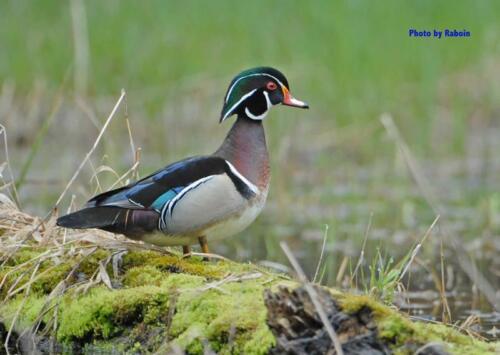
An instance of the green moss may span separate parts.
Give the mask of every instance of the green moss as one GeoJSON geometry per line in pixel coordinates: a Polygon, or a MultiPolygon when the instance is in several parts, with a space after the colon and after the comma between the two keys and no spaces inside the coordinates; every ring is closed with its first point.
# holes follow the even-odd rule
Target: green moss
{"type": "Polygon", "coordinates": [[[167,277],[166,273],[162,272],[153,266],[145,265],[147,266],[139,266],[130,268],[126,273],[123,278],[123,285],[127,287],[135,287],[139,286],[152,285],[159,286],[163,278],[167,277]]]}
{"type": "MultiPolygon", "coordinates": [[[[99,266],[99,262],[105,260],[109,257],[111,253],[107,250],[98,249],[89,255],[83,256],[79,256],[78,260],[80,264],[77,271],[83,273],[86,277],[90,277],[97,270],[99,266]]],[[[113,270],[108,269],[109,273],[113,270]]]]}
{"type": "MultiPolygon", "coordinates": [[[[35,295],[30,295],[24,302],[22,310],[20,313],[16,323],[16,329],[25,329],[30,327],[36,320],[40,314],[43,307],[46,301],[43,297],[39,297],[35,295]]],[[[19,295],[8,302],[0,306],[0,317],[9,329],[16,313],[23,302],[23,295],[19,295]]]]}
{"type": "Polygon", "coordinates": [[[35,281],[32,286],[32,292],[42,294],[48,294],[59,284],[61,280],[65,279],[73,267],[73,265],[69,263],[62,263],[55,265],[53,261],[50,260],[43,263],[39,275],[35,281]]]}
{"type": "MultiPolygon", "coordinates": [[[[207,262],[195,257],[186,259],[147,251],[143,252],[129,252],[123,256],[120,275],[114,283],[123,287],[112,291],[101,284],[92,288],[85,294],[77,293],[75,289],[70,289],[59,301],[57,339],[64,343],[82,344],[82,352],[93,352],[97,349],[117,349],[121,352],[156,352],[159,348],[166,353],[169,347],[175,344],[189,353],[203,353],[207,345],[214,351],[221,354],[240,353],[265,354],[276,342],[266,323],[266,310],[263,299],[264,289],[274,290],[279,285],[293,288],[299,286],[296,282],[257,268],[253,265],[219,261],[207,262]],[[261,270],[263,276],[239,281],[224,279],[230,275],[240,276],[261,270]]],[[[381,337],[391,344],[395,352],[404,354],[410,352],[408,344],[425,344],[432,341],[445,342],[452,353],[492,353],[498,345],[485,343],[466,336],[447,326],[413,322],[401,313],[366,296],[346,295],[334,290],[330,290],[345,312],[354,313],[365,306],[372,310],[381,337]]],[[[26,329],[36,320],[50,292],[78,264],[78,277],[88,278],[99,268],[99,262],[109,257],[110,251],[98,250],[90,255],[67,258],[64,263],[56,264],[54,260],[46,260],[41,264],[29,297],[25,301],[16,324],[18,330],[26,329]]],[[[0,306],[0,314],[3,322],[8,326],[22,303],[24,297],[22,293],[0,306]]],[[[7,289],[27,269],[20,269],[9,276],[6,285],[7,289]]],[[[15,262],[34,256],[29,250],[15,262]]],[[[27,281],[32,273],[28,270],[18,286],[27,281]]],[[[76,276],[67,281],[69,286],[76,281],[76,276]]],[[[44,317],[46,322],[53,316],[52,312],[44,317]]],[[[110,264],[108,266],[109,276],[113,275],[110,264]]],[[[13,265],[3,270],[0,274],[12,269],[13,265]]]]}
{"type": "Polygon", "coordinates": [[[151,260],[150,264],[156,266],[162,270],[177,273],[185,273],[193,275],[202,276],[208,278],[219,278],[224,276],[224,268],[220,265],[214,266],[206,262],[203,262],[201,258],[194,257],[185,259],[174,256],[160,256],[151,260]]]}
{"type": "Polygon", "coordinates": [[[23,248],[19,250],[10,258],[10,259],[7,264],[8,265],[12,266],[17,265],[19,265],[28,261],[38,256],[47,250],[44,248],[39,248],[35,249],[31,248],[23,248]]]}
{"type": "Polygon", "coordinates": [[[148,261],[158,257],[159,255],[158,253],[150,251],[128,251],[122,258],[122,264],[124,269],[127,269],[138,266],[141,266],[148,263],[148,261]]]}
{"type": "Polygon", "coordinates": [[[365,307],[369,307],[372,311],[375,317],[382,318],[388,316],[392,313],[390,308],[384,305],[365,295],[361,295],[341,294],[338,298],[339,303],[343,310],[347,313],[353,313],[358,312],[361,308],[365,307]]]}
{"type": "Polygon", "coordinates": [[[163,280],[160,287],[166,289],[170,290],[173,292],[190,291],[194,291],[199,288],[205,285],[206,281],[204,277],[194,275],[180,274],[172,274],[164,280],[163,280]]]}
{"type": "Polygon", "coordinates": [[[106,339],[119,335],[128,327],[144,323],[160,323],[165,320],[168,313],[169,300],[176,294],[175,315],[172,320],[169,335],[178,345],[190,352],[198,353],[203,351],[202,339],[206,339],[213,350],[224,353],[237,352],[248,352],[250,348],[255,353],[265,353],[274,344],[274,339],[265,322],[266,312],[263,302],[264,287],[259,279],[237,282],[226,283],[220,286],[220,290],[206,289],[206,279],[201,276],[185,274],[174,274],[162,273],[153,267],[132,267],[125,276],[126,284],[133,287],[111,291],[102,286],[93,289],[86,295],[75,298],[68,295],[60,308],[60,325],[57,335],[59,340],[66,342],[91,338],[106,339]],[[138,284],[152,277],[156,285],[160,279],[165,278],[158,286],[139,286],[138,284]],[[231,326],[235,328],[234,345],[227,344],[231,326]],[[143,270],[148,275],[140,275],[143,270]]]}
{"type": "MultiPolygon", "coordinates": [[[[50,293],[60,282],[66,278],[71,270],[78,264],[77,272],[81,277],[88,278],[98,269],[100,261],[105,259],[111,254],[105,250],[98,250],[88,256],[78,255],[67,259],[63,261],[51,258],[44,260],[39,266],[33,282],[31,286],[31,293],[35,293],[41,295],[50,293]]],[[[42,259],[34,259],[46,250],[42,249],[37,253],[31,248],[23,248],[18,251],[9,261],[7,266],[0,271],[0,282],[5,276],[5,281],[0,291],[0,298],[4,298],[13,284],[16,283],[16,288],[20,287],[29,281],[37,261],[42,259]],[[19,276],[21,278],[18,282],[19,276]],[[27,261],[34,260],[31,262],[27,261]]],[[[111,265],[108,265],[108,271],[111,272],[111,265]]]]}
{"type": "Polygon", "coordinates": [[[463,334],[451,327],[446,325],[417,322],[413,322],[406,316],[396,310],[382,304],[367,296],[345,295],[339,298],[340,304],[343,310],[348,313],[354,313],[358,311],[363,307],[367,307],[372,310],[380,336],[392,345],[393,350],[400,354],[407,354],[411,353],[406,344],[426,344],[430,342],[439,342],[445,344],[448,350],[454,354],[491,354],[500,348],[500,344],[490,343],[484,342],[472,337],[463,334]]]}
{"type": "MultiPolygon", "coordinates": [[[[15,283],[18,278],[22,276],[23,272],[23,270],[19,270],[13,271],[12,268],[5,267],[4,269],[0,271],[0,282],[1,282],[5,279],[3,285],[0,289],[0,298],[3,299],[5,298],[12,285],[15,283]]],[[[29,276],[25,275],[21,280],[21,285],[28,281],[29,277],[29,276]]]]}
{"type": "MultiPolygon", "coordinates": [[[[39,267],[37,273],[31,286],[31,293],[49,294],[60,281],[66,277],[72,266],[70,263],[62,263],[57,265],[51,260],[45,260],[39,267]]],[[[6,276],[5,282],[0,291],[0,298],[4,298],[12,286],[16,283],[16,286],[13,290],[22,286],[28,282],[34,269],[34,265],[28,264],[14,271],[13,268],[5,268],[0,274],[0,282],[6,276]],[[18,281],[19,276],[22,278],[18,281]]]]}
{"type": "Polygon", "coordinates": [[[93,289],[86,295],[75,298],[68,294],[60,307],[60,324],[57,334],[58,339],[64,342],[84,339],[89,337],[107,339],[120,333],[124,327],[139,323],[146,319],[151,319],[151,313],[158,308],[165,310],[168,297],[160,288],[153,286],[143,286],[129,289],[113,290],[113,291],[101,286],[93,289]]]}
{"type": "Polygon", "coordinates": [[[232,351],[239,353],[243,353],[253,346],[252,353],[265,353],[274,343],[274,338],[266,324],[266,310],[264,306],[262,280],[256,279],[238,283],[227,283],[220,286],[220,290],[210,289],[205,291],[195,290],[191,292],[180,292],[177,304],[177,312],[174,318],[170,332],[171,336],[176,339],[180,346],[194,352],[199,348],[199,337],[193,336],[198,333],[210,342],[211,348],[217,352],[228,353],[232,351]],[[235,328],[236,334],[235,341],[230,350],[226,341],[231,327],[235,328]]]}
{"type": "Polygon", "coordinates": [[[124,332],[126,328],[145,323],[160,323],[165,320],[168,313],[169,301],[176,294],[175,315],[172,320],[169,335],[181,347],[193,353],[203,352],[203,346],[200,340],[206,338],[213,350],[224,353],[237,352],[246,352],[253,348],[253,353],[264,353],[272,346],[274,339],[265,322],[266,313],[262,298],[264,287],[259,279],[251,280],[239,283],[227,283],[220,286],[220,290],[206,289],[206,277],[187,274],[173,274],[160,271],[153,266],[136,267],[129,269],[124,278],[124,283],[128,288],[112,291],[102,286],[92,289],[88,294],[75,298],[70,295],[66,296],[60,307],[60,323],[57,335],[58,339],[64,342],[85,340],[90,338],[109,339],[124,332]],[[236,334],[231,349],[227,343],[231,327],[235,327],[236,334]],[[153,281],[155,285],[144,286],[144,281],[153,281]]]}
{"type": "Polygon", "coordinates": [[[124,270],[134,267],[146,265],[155,267],[162,271],[166,271],[170,273],[181,273],[205,277],[208,279],[219,279],[225,276],[229,273],[240,272],[246,272],[255,270],[255,266],[248,264],[241,264],[228,261],[206,262],[200,257],[183,258],[179,256],[169,255],[163,255],[153,252],[141,252],[133,251],[124,255],[122,262],[124,270]]]}

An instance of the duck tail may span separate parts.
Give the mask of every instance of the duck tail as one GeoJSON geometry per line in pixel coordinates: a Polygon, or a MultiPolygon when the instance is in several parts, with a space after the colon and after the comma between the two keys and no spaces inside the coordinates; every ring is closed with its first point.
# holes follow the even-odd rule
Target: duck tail
{"type": "Polygon", "coordinates": [[[93,228],[101,228],[114,225],[122,221],[126,216],[126,209],[115,207],[107,207],[90,207],[62,216],[58,218],[56,224],[61,227],[78,229],[93,228]]]}
{"type": "Polygon", "coordinates": [[[155,210],[135,210],[111,206],[99,206],[97,207],[88,207],[61,217],[57,219],[57,225],[61,227],[77,229],[97,228],[111,232],[123,234],[127,236],[133,236],[153,232],[157,228],[159,215],[155,210]]]}

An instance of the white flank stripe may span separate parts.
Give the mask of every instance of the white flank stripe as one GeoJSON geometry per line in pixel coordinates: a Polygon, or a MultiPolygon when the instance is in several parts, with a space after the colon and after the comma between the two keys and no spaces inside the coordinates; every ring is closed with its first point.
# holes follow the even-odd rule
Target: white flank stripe
{"type": "Polygon", "coordinates": [[[209,176],[205,177],[194,182],[189,185],[182,190],[171,200],[166,203],[163,208],[162,208],[158,226],[159,230],[164,230],[166,227],[166,215],[167,213],[171,216],[173,212],[173,206],[189,191],[194,189],[205,182],[211,179],[214,175],[209,176]]]}
{"type": "Polygon", "coordinates": [[[203,183],[209,180],[214,176],[212,175],[205,177],[192,183],[185,188],[178,194],[169,202],[168,211],[168,212],[171,217],[173,210],[173,206],[188,192],[193,189],[194,189],[203,183]]]}
{"type": "Polygon", "coordinates": [[[240,173],[230,162],[226,160],[225,162],[227,163],[229,167],[233,174],[234,174],[247,185],[250,190],[256,194],[258,194],[259,190],[258,187],[251,182],[240,173]]]}

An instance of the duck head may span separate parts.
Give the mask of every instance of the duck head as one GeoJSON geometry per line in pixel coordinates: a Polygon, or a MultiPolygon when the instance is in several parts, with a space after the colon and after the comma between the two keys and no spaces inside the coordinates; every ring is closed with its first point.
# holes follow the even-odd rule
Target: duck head
{"type": "Polygon", "coordinates": [[[267,67],[258,67],[243,71],[232,80],[225,96],[223,108],[221,114],[220,123],[234,114],[254,120],[263,120],[272,106],[280,104],[301,108],[308,108],[307,104],[293,97],[289,90],[289,85],[285,76],[279,71],[273,68],[267,67]]]}

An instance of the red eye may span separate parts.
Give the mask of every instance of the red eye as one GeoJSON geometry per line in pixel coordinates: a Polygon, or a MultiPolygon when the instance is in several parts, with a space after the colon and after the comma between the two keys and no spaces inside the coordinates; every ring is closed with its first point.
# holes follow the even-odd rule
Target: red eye
{"type": "Polygon", "coordinates": [[[266,86],[267,89],[273,91],[271,90],[275,90],[277,88],[277,84],[272,81],[269,81],[266,86]]]}

